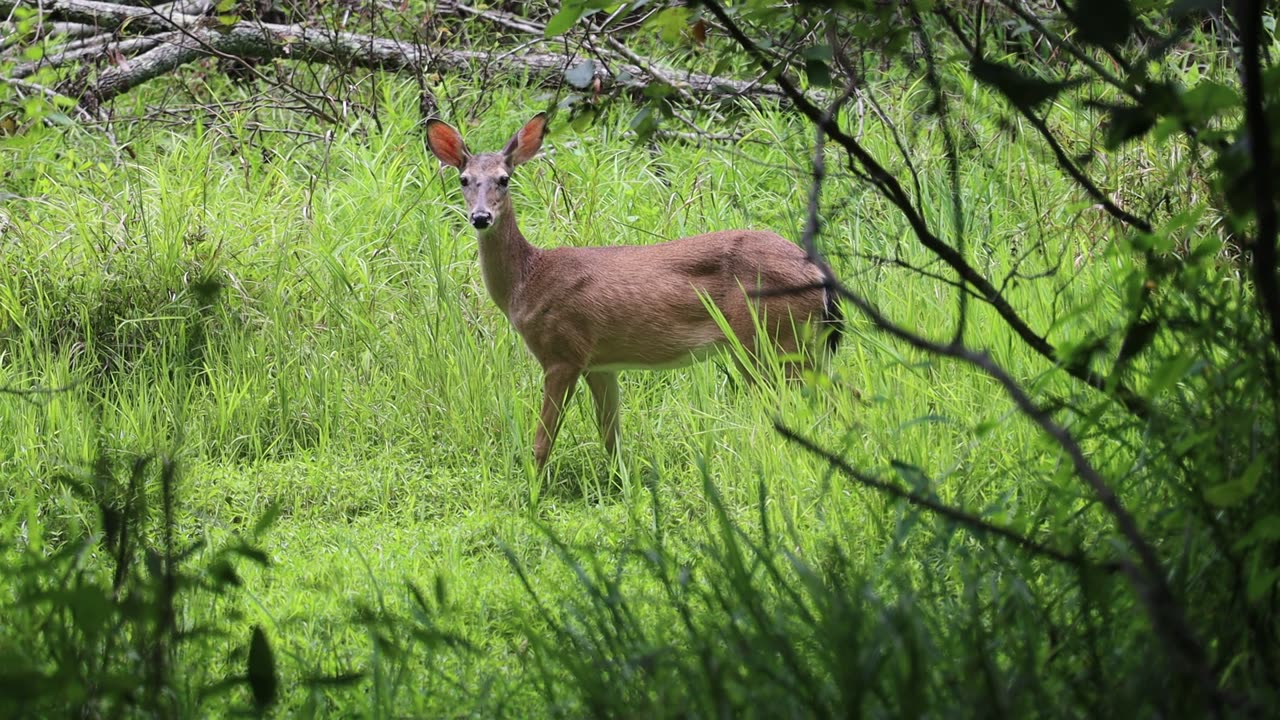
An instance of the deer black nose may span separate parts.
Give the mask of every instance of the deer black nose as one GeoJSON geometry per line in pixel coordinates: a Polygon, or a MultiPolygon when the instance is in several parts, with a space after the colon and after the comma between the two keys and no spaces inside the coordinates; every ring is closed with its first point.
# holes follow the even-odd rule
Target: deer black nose
{"type": "Polygon", "coordinates": [[[491,213],[486,211],[482,211],[471,214],[471,221],[474,227],[478,229],[485,229],[491,225],[493,221],[493,217],[491,213]]]}

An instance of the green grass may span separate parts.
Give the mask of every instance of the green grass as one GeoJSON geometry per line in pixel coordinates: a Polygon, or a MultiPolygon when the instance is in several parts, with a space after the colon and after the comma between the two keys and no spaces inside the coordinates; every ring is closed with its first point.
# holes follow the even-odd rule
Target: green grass
{"type": "MultiPolygon", "coordinates": [[[[552,459],[550,486],[536,482],[529,467],[540,382],[537,366],[484,290],[453,173],[438,170],[418,134],[412,85],[384,80],[380,124],[359,117],[327,143],[247,130],[236,118],[180,128],[120,127],[132,153],[117,160],[93,133],[39,128],[0,147],[0,163],[37,158],[10,176],[0,259],[0,386],[69,389],[32,398],[0,397],[0,517],[24,512],[52,542],[92,526],[91,509],[54,479],[59,469],[89,463],[100,442],[116,454],[167,452],[181,460],[180,531],[187,537],[221,538],[246,529],[273,503],[282,513],[266,541],[270,568],[244,567],[244,617],[215,600],[188,608],[187,623],[217,619],[268,628],[287,682],[315,673],[404,666],[394,694],[326,690],[318,709],[336,714],[484,714],[502,709],[521,717],[539,707],[522,632],[531,617],[529,599],[503,552],[509,549],[544,598],[569,598],[578,583],[539,528],[619,561],[652,524],[651,482],[662,505],[662,532],[683,558],[696,563],[715,515],[703,490],[703,467],[738,523],[758,528],[758,483],[768,486],[770,516],[793,534],[795,553],[815,560],[833,542],[868,574],[887,561],[949,580],[949,557],[924,554],[925,543],[899,534],[908,510],[839,476],[774,433],[773,416],[845,452],[855,465],[895,478],[889,460],[921,468],[943,500],[1033,525],[1064,499],[1083,514],[1077,533],[1106,533],[1045,440],[1014,414],[994,383],[952,363],[930,362],[851,317],[845,343],[821,381],[801,387],[739,389],[714,362],[662,374],[623,374],[624,484],[612,491],[585,391],[575,397],[552,459]],[[361,607],[406,612],[405,580],[430,588],[438,576],[446,582],[451,609],[442,622],[477,648],[469,654],[383,658],[357,618],[361,607]],[[198,288],[211,279],[222,288],[207,306],[198,288]]],[[[738,128],[748,133],[738,148],[662,144],[653,152],[626,138],[627,117],[613,114],[580,132],[556,121],[545,156],[517,172],[513,192],[523,230],[539,246],[645,243],[726,227],[767,227],[796,238],[803,221],[810,133],[800,117],[753,110],[738,128]]],[[[1011,141],[993,121],[975,113],[968,125],[988,164],[969,168],[963,188],[971,259],[999,278],[1034,241],[1046,247],[1028,263],[1076,266],[1069,284],[1030,280],[1009,287],[1010,301],[1055,342],[1117,323],[1123,255],[1106,252],[1101,212],[1088,208],[1035,142],[1011,141]]],[[[954,292],[934,281],[858,258],[870,252],[921,265],[929,261],[898,216],[866,186],[838,173],[826,188],[824,249],[847,282],[907,326],[946,338],[954,318],[954,292]]],[[[986,307],[973,306],[968,337],[1044,396],[1084,392],[1022,345],[986,307]]],[[[471,149],[496,149],[534,110],[520,89],[493,90],[493,104],[476,123],[460,123],[471,149]]],[[[1171,176],[1174,160],[1139,146],[1106,181],[1140,194],[1171,176]]],[[[937,149],[912,158],[922,176],[928,217],[941,232],[951,228],[944,165],[937,149]]],[[[865,142],[880,157],[896,152],[884,130],[869,123],[865,142]]],[[[236,672],[215,653],[194,663],[210,680],[236,672]]],[[[925,99],[918,88],[898,100],[901,122],[925,99]]],[[[1082,137],[1092,132],[1088,117],[1066,115],[1082,137]]],[[[950,532],[927,517],[912,533],[950,532]]],[[[301,708],[308,693],[294,688],[286,707],[301,708]]],[[[295,116],[273,120],[324,133],[295,116]]],[[[1098,439],[1100,464],[1112,457],[1098,439]]]]}

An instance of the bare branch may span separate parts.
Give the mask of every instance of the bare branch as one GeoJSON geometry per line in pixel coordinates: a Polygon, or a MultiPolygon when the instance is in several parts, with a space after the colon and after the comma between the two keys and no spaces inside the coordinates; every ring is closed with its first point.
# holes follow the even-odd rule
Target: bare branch
{"type": "Polygon", "coordinates": [[[1280,351],[1280,289],[1277,285],[1277,213],[1273,187],[1271,134],[1265,110],[1261,54],[1264,3],[1260,0],[1241,0],[1239,9],[1242,37],[1242,70],[1245,95],[1245,116],[1251,153],[1252,167],[1251,178],[1254,190],[1254,209],[1257,216],[1257,237],[1253,249],[1253,269],[1261,304],[1270,322],[1272,340],[1276,348],[1280,351]]]}
{"type": "Polygon", "coordinates": [[[52,387],[20,388],[9,386],[0,387],[0,395],[8,395],[33,404],[38,405],[52,396],[69,391],[82,384],[83,380],[77,380],[62,386],[52,387]]]}
{"type": "Polygon", "coordinates": [[[1127,568],[1127,573],[1139,599],[1145,605],[1153,625],[1209,698],[1221,698],[1204,650],[1195,636],[1168,584],[1163,567],[1154,549],[1145,539],[1135,520],[1106,481],[1088,459],[1080,445],[1068,430],[1053,419],[1049,412],[1038,406],[1016,380],[985,352],[972,350],[959,343],[939,344],[905,329],[890,320],[865,298],[838,284],[835,289],[849,302],[853,304],[880,330],[922,351],[962,361],[979,369],[1000,384],[1020,411],[1034,423],[1066,453],[1078,477],[1082,479],[1114,521],[1119,532],[1137,556],[1139,566],[1127,568]]]}
{"type": "MultiPolygon", "coordinates": [[[[1015,108],[1037,131],[1050,148],[1060,168],[1085,191],[1087,195],[1102,207],[1117,220],[1134,227],[1144,232],[1152,232],[1152,227],[1147,221],[1128,212],[1116,205],[1067,154],[1057,139],[1048,128],[1043,118],[1036,115],[1028,106],[1013,104],[1015,108]]],[[[939,7],[938,13],[951,29],[957,39],[973,57],[978,57],[978,49],[968,42],[957,21],[945,8],[939,7]]]]}
{"type": "MultiPolygon", "coordinates": [[[[7,77],[0,77],[0,80],[9,85],[22,92],[37,94],[42,96],[51,101],[55,102],[60,99],[65,99],[65,96],[55,90],[17,78],[7,77]]],[[[82,107],[77,106],[76,111],[84,120],[92,122],[94,118],[82,107]]]]}
{"type": "Polygon", "coordinates": [[[102,37],[101,42],[68,49],[33,62],[15,66],[10,75],[15,78],[25,78],[45,68],[54,68],[80,61],[108,55],[109,51],[115,51],[124,56],[153,49],[163,43],[172,39],[170,34],[157,35],[117,40],[110,36],[102,37]]]}
{"type": "Polygon", "coordinates": [[[977,532],[1002,538],[1012,542],[1022,549],[1058,562],[1075,566],[1090,565],[1109,572],[1119,571],[1123,564],[1113,561],[1097,562],[1090,560],[1081,552],[1067,552],[1042,543],[1015,530],[991,522],[981,517],[857,470],[842,457],[820,446],[808,438],[785,425],[780,419],[774,419],[774,427],[783,437],[822,459],[845,476],[861,484],[957,523],[977,532]]]}
{"type": "MultiPolygon", "coordinates": [[[[980,273],[954,248],[944,242],[934,234],[897,179],[882,166],[857,140],[845,133],[833,119],[824,117],[824,113],[807,98],[785,74],[777,75],[777,85],[798,110],[812,122],[820,125],[829,138],[840,144],[865,170],[872,184],[904,215],[920,243],[947,263],[965,282],[969,283],[1023,341],[1036,352],[1061,367],[1072,376],[1117,401],[1131,413],[1140,417],[1148,417],[1151,413],[1150,403],[1124,385],[1113,386],[1103,377],[1081,362],[1064,363],[1057,350],[1046,338],[1033,330],[992,283],[980,273]]],[[[714,14],[734,40],[768,70],[773,62],[759,50],[715,0],[704,0],[703,5],[714,14]]]]}
{"type": "MultiPolygon", "coordinates": [[[[148,8],[85,0],[0,0],[0,13],[20,6],[43,10],[48,15],[113,30],[148,33],[183,31],[183,37],[168,36],[165,43],[131,61],[130,67],[105,69],[88,89],[101,103],[202,56],[219,55],[258,60],[281,58],[376,69],[418,72],[428,67],[443,70],[470,70],[494,61],[500,54],[465,50],[427,50],[421,44],[304,26],[243,21],[224,27],[217,19],[177,12],[188,5],[175,3],[167,16],[148,8]]],[[[652,62],[643,67],[631,63],[614,65],[612,71],[597,63],[593,72],[602,87],[644,88],[647,76],[680,77],[679,86],[691,96],[734,97],[780,99],[784,92],[776,86],[701,74],[681,74],[652,62]]],[[[576,56],[551,53],[526,53],[505,57],[502,64],[559,80],[564,68],[575,65],[576,56]]]]}

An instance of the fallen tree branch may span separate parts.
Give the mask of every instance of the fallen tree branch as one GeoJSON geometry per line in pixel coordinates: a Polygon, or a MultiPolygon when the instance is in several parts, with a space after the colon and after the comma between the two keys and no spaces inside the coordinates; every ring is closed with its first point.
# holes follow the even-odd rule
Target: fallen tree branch
{"type": "MultiPolygon", "coordinates": [[[[94,25],[103,29],[132,34],[165,33],[162,43],[124,65],[105,69],[81,88],[63,90],[94,103],[105,102],[167,72],[202,57],[214,55],[256,60],[288,59],[392,71],[453,71],[473,69],[493,62],[497,53],[433,48],[411,42],[295,24],[274,24],[247,20],[224,26],[215,18],[178,12],[190,3],[172,3],[160,14],[154,9],[89,0],[0,0],[0,13],[20,6],[41,10],[50,18],[94,25]]],[[[783,98],[783,89],[773,86],[701,74],[687,74],[651,63],[646,68],[633,64],[617,64],[609,69],[596,62],[592,70],[601,88],[616,87],[642,89],[650,83],[646,78],[667,77],[682,91],[692,96],[743,97],[774,100],[783,98]]],[[[554,53],[529,53],[504,58],[503,67],[539,76],[559,78],[566,68],[580,63],[577,57],[554,53]]]]}
{"type": "MultiPolygon", "coordinates": [[[[596,28],[591,37],[608,45],[613,52],[635,65],[644,69],[649,76],[674,88],[679,95],[691,104],[698,104],[697,99],[692,96],[688,90],[669,77],[666,69],[655,66],[651,62],[632,51],[611,34],[604,33],[602,28],[596,28]]],[[[480,18],[506,28],[542,37],[545,32],[545,25],[499,10],[477,8],[458,2],[451,2],[447,6],[457,13],[480,18]]]]}
{"type": "Polygon", "coordinates": [[[152,49],[169,39],[169,34],[154,36],[147,36],[113,41],[112,36],[102,36],[99,43],[66,49],[56,54],[34,61],[15,66],[9,75],[14,78],[25,78],[42,69],[60,67],[73,63],[108,55],[112,51],[126,57],[152,49]]]}
{"type": "Polygon", "coordinates": [[[128,23],[131,30],[165,31],[173,29],[173,25],[192,26],[205,19],[199,12],[206,7],[207,3],[197,2],[174,2],[152,7],[137,6],[87,0],[0,0],[0,12],[8,14],[18,7],[23,7],[41,12],[47,17],[97,28],[99,32],[116,30],[128,23]]]}
{"type": "Polygon", "coordinates": [[[19,45],[22,41],[55,37],[62,37],[69,40],[98,34],[99,29],[93,26],[79,23],[59,22],[40,23],[30,35],[25,37],[18,32],[18,27],[16,23],[6,21],[0,23],[0,48],[0,52],[19,45]]]}
{"type": "MultiPolygon", "coordinates": [[[[52,89],[16,78],[4,77],[0,77],[0,81],[13,87],[23,93],[40,95],[51,101],[56,102],[61,97],[60,93],[52,89]]],[[[83,107],[76,107],[78,113],[86,120],[94,120],[83,107]]]]}

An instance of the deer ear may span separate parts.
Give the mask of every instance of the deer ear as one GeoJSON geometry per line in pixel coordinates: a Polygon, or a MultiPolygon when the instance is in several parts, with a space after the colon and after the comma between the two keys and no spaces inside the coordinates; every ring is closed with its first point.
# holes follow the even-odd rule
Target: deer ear
{"type": "Polygon", "coordinates": [[[503,153],[511,167],[515,167],[533,158],[539,150],[546,132],[547,118],[545,113],[539,113],[526,123],[524,127],[516,133],[504,148],[503,153]]]}
{"type": "Polygon", "coordinates": [[[426,129],[426,140],[428,147],[441,162],[461,170],[470,156],[463,140],[458,131],[443,121],[432,119],[427,122],[426,129]]]}

